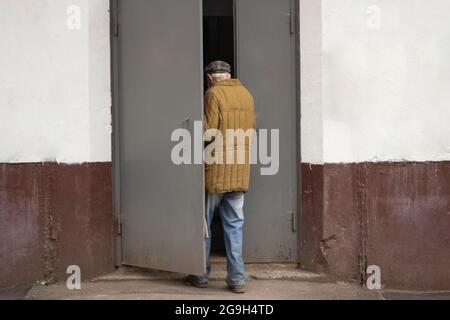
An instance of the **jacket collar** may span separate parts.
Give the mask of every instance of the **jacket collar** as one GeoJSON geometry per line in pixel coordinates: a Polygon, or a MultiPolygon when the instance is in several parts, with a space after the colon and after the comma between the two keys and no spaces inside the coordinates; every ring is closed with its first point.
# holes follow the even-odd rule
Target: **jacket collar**
{"type": "Polygon", "coordinates": [[[229,80],[224,80],[219,82],[213,85],[216,86],[239,86],[243,84],[237,79],[227,79],[229,80]]]}

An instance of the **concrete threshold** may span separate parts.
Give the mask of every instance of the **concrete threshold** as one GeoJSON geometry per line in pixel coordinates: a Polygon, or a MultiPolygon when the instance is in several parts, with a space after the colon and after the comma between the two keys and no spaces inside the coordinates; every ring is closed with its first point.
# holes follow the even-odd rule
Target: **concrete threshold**
{"type": "MultiPolygon", "coordinates": [[[[246,266],[246,273],[249,280],[269,280],[300,281],[328,283],[335,282],[332,278],[326,275],[306,271],[299,269],[297,264],[250,264],[246,266]]],[[[141,281],[170,280],[178,280],[182,279],[187,275],[181,274],[127,266],[122,266],[112,273],[105,276],[102,276],[94,279],[93,282],[118,281],[141,281]]],[[[211,281],[225,281],[227,273],[226,270],[226,265],[221,263],[212,264],[212,272],[210,278],[211,281]]]]}

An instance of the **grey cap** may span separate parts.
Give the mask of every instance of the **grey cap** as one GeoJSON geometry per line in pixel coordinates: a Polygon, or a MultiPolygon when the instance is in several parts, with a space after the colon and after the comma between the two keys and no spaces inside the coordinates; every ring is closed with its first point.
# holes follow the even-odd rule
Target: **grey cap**
{"type": "Polygon", "coordinates": [[[211,63],[206,67],[205,72],[209,74],[224,73],[231,73],[231,66],[227,63],[223,61],[215,61],[211,63]]]}

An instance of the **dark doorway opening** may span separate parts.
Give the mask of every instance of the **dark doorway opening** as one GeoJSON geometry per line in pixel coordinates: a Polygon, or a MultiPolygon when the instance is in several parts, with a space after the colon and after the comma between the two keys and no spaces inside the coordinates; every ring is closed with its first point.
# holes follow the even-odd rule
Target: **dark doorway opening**
{"type": "MultiPolygon", "coordinates": [[[[234,14],[234,9],[233,0],[203,0],[203,18],[204,66],[216,60],[220,60],[228,62],[232,67],[232,76],[235,77],[235,49],[234,14]]],[[[207,82],[205,76],[205,91],[207,88],[207,82]]]]}
{"type": "MultiPolygon", "coordinates": [[[[234,18],[234,0],[203,0],[203,32],[204,64],[205,66],[211,62],[218,60],[227,61],[232,67],[232,75],[234,78],[236,73],[235,64],[235,41],[234,18]]],[[[212,235],[211,260],[222,260],[226,255],[223,230],[219,215],[215,214],[211,231],[212,235]]],[[[204,81],[205,92],[208,85],[206,75],[204,81]]]]}

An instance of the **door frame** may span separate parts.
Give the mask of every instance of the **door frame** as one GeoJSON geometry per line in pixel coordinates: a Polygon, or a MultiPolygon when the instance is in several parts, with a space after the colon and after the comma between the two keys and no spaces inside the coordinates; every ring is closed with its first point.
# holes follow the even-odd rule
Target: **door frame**
{"type": "MultiPolygon", "coordinates": [[[[112,146],[112,169],[113,215],[115,223],[114,237],[115,247],[114,260],[116,266],[122,266],[122,244],[121,209],[120,164],[120,124],[119,85],[120,76],[118,70],[118,36],[120,32],[120,28],[118,13],[118,0],[110,0],[110,8],[109,12],[110,20],[110,59],[111,63],[110,68],[111,74],[112,130],[111,140],[112,146]]],[[[297,168],[296,172],[297,178],[297,212],[295,213],[297,233],[297,259],[296,263],[300,263],[301,252],[300,252],[302,204],[301,191],[302,193],[301,168],[302,159],[301,156],[301,69],[300,32],[300,0],[291,0],[292,9],[291,10],[294,15],[293,24],[295,36],[295,89],[296,127],[296,141],[297,147],[296,158],[297,168]]],[[[235,57],[237,54],[237,32],[235,27],[235,57]]],[[[234,12],[237,9],[235,4],[237,0],[233,0],[234,12]]]]}
{"type": "Polygon", "coordinates": [[[295,58],[294,56],[295,64],[295,90],[296,126],[296,142],[297,148],[296,153],[297,157],[296,161],[297,165],[297,212],[295,212],[297,233],[297,263],[301,264],[301,243],[302,235],[301,231],[302,213],[302,179],[301,175],[302,155],[301,132],[301,110],[302,112],[301,103],[301,54],[300,37],[301,33],[300,26],[300,0],[292,0],[294,8],[292,9],[295,14],[294,21],[295,45],[295,58]]]}
{"type": "Polygon", "coordinates": [[[110,40],[111,82],[112,110],[112,161],[113,203],[113,213],[115,225],[114,235],[115,237],[115,250],[114,259],[116,266],[121,266],[123,262],[122,239],[121,206],[120,151],[120,128],[119,77],[119,56],[118,37],[119,33],[118,0],[110,0],[110,40]]]}

